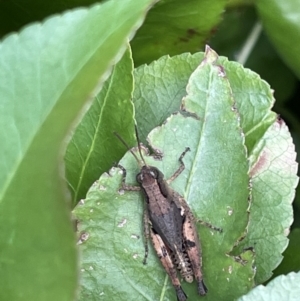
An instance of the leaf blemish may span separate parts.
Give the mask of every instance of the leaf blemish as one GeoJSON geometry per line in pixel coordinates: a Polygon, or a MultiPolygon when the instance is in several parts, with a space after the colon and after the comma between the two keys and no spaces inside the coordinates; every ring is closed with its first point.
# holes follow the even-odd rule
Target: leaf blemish
{"type": "Polygon", "coordinates": [[[261,170],[265,168],[268,162],[267,158],[268,158],[266,151],[263,151],[261,155],[250,171],[250,176],[251,178],[258,174],[261,170]]]}
{"type": "Polygon", "coordinates": [[[138,254],[136,252],[135,255],[134,253],[132,257],[135,259],[139,258],[138,257],[138,254]]]}
{"type": "Polygon", "coordinates": [[[118,227],[122,227],[127,223],[127,219],[123,219],[118,225],[118,227]]]}
{"type": "Polygon", "coordinates": [[[138,239],[141,238],[137,235],[133,234],[132,233],[131,238],[136,239],[138,239]]]}
{"type": "Polygon", "coordinates": [[[82,232],[80,235],[79,239],[77,243],[77,244],[81,244],[86,241],[89,237],[89,233],[85,232],[82,232]]]}
{"type": "Polygon", "coordinates": [[[101,184],[99,187],[99,190],[105,191],[106,189],[106,187],[102,186],[101,184]]]}
{"type": "Polygon", "coordinates": [[[233,267],[231,266],[229,266],[228,270],[229,274],[232,274],[233,267]]]}
{"type": "Polygon", "coordinates": [[[218,66],[219,68],[218,76],[221,77],[225,77],[226,75],[226,73],[223,67],[222,66],[218,66]]]}
{"type": "Polygon", "coordinates": [[[233,213],[233,209],[228,206],[227,209],[229,210],[227,212],[230,217],[233,213]]]}

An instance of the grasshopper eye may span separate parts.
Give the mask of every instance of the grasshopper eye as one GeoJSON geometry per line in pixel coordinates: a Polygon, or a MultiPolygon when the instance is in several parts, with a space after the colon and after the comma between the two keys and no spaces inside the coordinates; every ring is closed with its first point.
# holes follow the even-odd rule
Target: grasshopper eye
{"type": "Polygon", "coordinates": [[[143,175],[144,174],[141,173],[137,174],[136,179],[138,183],[142,183],[143,181],[143,175]]]}
{"type": "Polygon", "coordinates": [[[149,172],[150,175],[155,179],[157,179],[159,174],[158,170],[156,168],[152,167],[151,168],[149,172]]]}
{"type": "Polygon", "coordinates": [[[151,172],[150,170],[150,174],[153,178],[157,178],[157,173],[152,170],[151,172]]]}
{"type": "Polygon", "coordinates": [[[156,167],[151,166],[150,171],[149,169],[149,173],[153,179],[158,179],[159,177],[160,172],[159,171],[156,167]]]}

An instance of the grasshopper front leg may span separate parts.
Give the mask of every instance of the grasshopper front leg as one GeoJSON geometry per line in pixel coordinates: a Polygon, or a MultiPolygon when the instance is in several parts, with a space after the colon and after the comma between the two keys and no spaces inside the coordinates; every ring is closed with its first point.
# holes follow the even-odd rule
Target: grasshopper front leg
{"type": "Polygon", "coordinates": [[[188,146],[185,150],[180,156],[178,160],[179,160],[180,164],[179,168],[174,172],[174,173],[166,182],[169,184],[179,176],[185,168],[185,165],[183,161],[183,158],[188,151],[190,151],[190,149],[188,146]]]}
{"type": "Polygon", "coordinates": [[[118,164],[115,166],[119,168],[122,170],[122,189],[126,191],[139,191],[141,190],[140,186],[135,186],[127,185],[126,182],[126,177],[127,173],[125,168],[122,165],[118,164]]]}
{"type": "MultiPolygon", "coordinates": [[[[145,248],[145,252],[143,262],[143,264],[146,264],[149,250],[148,245],[149,235],[150,231],[149,226],[149,219],[147,213],[145,209],[143,217],[144,223],[144,233],[145,245],[144,243],[145,248]]],[[[139,191],[141,190],[140,186],[131,186],[126,184],[126,170],[122,165],[118,164],[117,167],[121,169],[123,174],[122,181],[122,189],[126,191],[139,191]]]]}

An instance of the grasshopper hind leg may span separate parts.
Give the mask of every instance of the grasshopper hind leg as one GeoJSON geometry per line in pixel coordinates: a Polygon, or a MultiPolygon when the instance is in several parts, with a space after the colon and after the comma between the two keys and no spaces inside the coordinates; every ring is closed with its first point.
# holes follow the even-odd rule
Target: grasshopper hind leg
{"type": "Polygon", "coordinates": [[[187,296],[186,295],[180,285],[179,287],[175,288],[177,297],[177,301],[185,301],[187,300],[187,296]]]}
{"type": "Polygon", "coordinates": [[[207,294],[208,290],[203,281],[204,280],[200,280],[200,282],[199,280],[197,284],[198,294],[202,296],[203,296],[207,294]]]}
{"type": "Polygon", "coordinates": [[[181,286],[180,282],[177,275],[176,267],[175,267],[168,249],[159,235],[155,233],[152,229],[150,229],[150,233],[154,248],[163,266],[170,278],[173,286],[175,289],[177,297],[177,301],[186,301],[187,297],[181,286]]]}

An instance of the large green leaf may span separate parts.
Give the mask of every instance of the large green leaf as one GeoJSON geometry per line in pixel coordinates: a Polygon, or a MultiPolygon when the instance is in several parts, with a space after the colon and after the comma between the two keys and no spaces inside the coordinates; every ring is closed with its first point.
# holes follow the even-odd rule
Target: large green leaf
{"type": "MultiPolygon", "coordinates": [[[[250,210],[254,214],[257,209],[260,220],[259,225],[252,222],[251,230],[257,229],[252,237],[257,237],[257,230],[262,232],[258,235],[264,236],[260,225],[264,225],[271,238],[266,245],[262,239],[256,240],[251,240],[250,247],[254,244],[261,250],[257,254],[258,262],[263,263],[263,268],[258,267],[256,281],[260,283],[268,279],[271,275],[271,271],[278,265],[282,258],[281,254],[287,243],[285,230],[290,224],[292,220],[292,209],[290,204],[293,199],[294,191],[297,181],[296,175],[295,154],[292,150],[294,146],[285,126],[278,132],[277,126],[269,127],[276,121],[276,114],[271,111],[274,100],[272,91],[267,83],[261,80],[257,74],[248,69],[244,69],[239,63],[230,62],[220,56],[219,61],[224,65],[241,119],[241,125],[245,134],[247,150],[253,165],[258,161],[264,151],[263,147],[257,148],[257,145],[265,144],[265,135],[277,137],[277,141],[271,146],[278,155],[278,160],[272,160],[269,168],[277,170],[282,165],[281,160],[287,161],[285,175],[280,181],[281,183],[279,187],[284,186],[290,188],[290,194],[281,194],[276,201],[273,194],[260,194],[253,197],[254,206],[250,210]],[[271,223],[269,215],[263,212],[262,208],[266,207],[266,197],[270,206],[276,206],[276,217],[271,223]],[[273,248],[268,247],[272,239],[273,248]],[[283,159],[287,155],[292,159],[283,159]],[[277,200],[281,199],[280,205],[277,200]],[[281,148],[281,144],[286,147],[281,148]],[[291,151],[288,155],[287,150],[291,151]],[[287,216],[282,213],[286,212],[287,216]],[[276,228],[273,223],[277,224],[276,228]]],[[[181,98],[185,95],[184,86],[191,70],[203,58],[202,54],[185,54],[171,58],[164,57],[148,66],[141,66],[134,72],[137,83],[134,93],[134,100],[137,111],[136,116],[143,141],[152,128],[162,123],[167,114],[171,114],[179,109],[181,98]],[[155,78],[152,74],[157,74],[155,78]]],[[[274,176],[272,171],[264,180],[264,185],[274,187],[274,176]]],[[[259,184],[253,181],[253,191],[262,190],[255,186],[259,184]]]]}
{"type": "Polygon", "coordinates": [[[124,51],[127,42],[143,19],[151,1],[147,0],[137,2],[133,0],[124,2],[112,1],[86,9],[78,9],[60,16],[55,16],[40,24],[36,24],[26,28],[22,32],[7,37],[0,45],[0,110],[1,141],[0,154],[1,158],[0,179],[0,231],[0,299],[4,301],[19,300],[73,300],[76,292],[77,273],[76,252],[73,229],[71,225],[69,209],[66,203],[66,190],[62,183],[61,168],[62,161],[59,155],[64,137],[84,103],[99,84],[104,75],[108,76],[108,69],[124,51]]]}
{"type": "Polygon", "coordinates": [[[93,103],[77,127],[68,146],[65,157],[66,165],[66,174],[68,182],[72,192],[74,206],[81,198],[85,198],[88,189],[94,181],[98,179],[100,174],[108,170],[114,162],[118,161],[120,157],[124,154],[124,147],[120,144],[116,143],[116,137],[112,135],[114,131],[118,132],[122,131],[128,144],[132,146],[135,140],[132,130],[134,125],[133,106],[131,101],[133,86],[133,78],[132,73],[133,65],[129,49],[124,55],[121,61],[114,66],[111,74],[104,84],[100,92],[93,101],[93,103]],[[128,132],[123,130],[128,128],[128,132]]]}
{"type": "MultiPolygon", "coordinates": [[[[197,217],[223,229],[222,235],[204,227],[199,227],[203,246],[204,279],[209,289],[207,300],[231,300],[247,292],[253,285],[254,270],[252,269],[253,259],[251,252],[241,253],[239,259],[229,255],[237,241],[244,235],[248,220],[248,207],[249,187],[248,166],[244,141],[230,85],[222,66],[215,65],[217,57],[209,51],[205,59],[192,75],[189,81],[184,106],[191,116],[174,115],[167,119],[166,123],[152,131],[149,137],[149,142],[153,148],[162,151],[164,156],[163,161],[157,161],[151,157],[146,157],[147,162],[158,167],[168,179],[178,167],[177,159],[187,145],[192,149],[184,158],[186,170],[172,183],[172,187],[187,199],[190,206],[197,217]]],[[[151,247],[151,250],[147,266],[142,265],[141,260],[143,256],[142,229],[141,224],[143,208],[141,196],[135,192],[119,192],[122,176],[119,169],[112,169],[109,174],[105,174],[93,185],[86,198],[75,210],[75,215],[79,219],[80,239],[82,250],[82,287],[80,300],[109,300],[113,299],[124,300],[174,300],[174,293],[169,281],[165,282],[165,275],[151,247]]],[[[127,169],[129,183],[134,183],[134,177],[139,169],[131,154],[127,154],[120,163],[127,169]]],[[[196,286],[183,284],[185,289],[191,299],[197,298],[196,286]]]]}
{"type": "Polygon", "coordinates": [[[300,34],[299,36],[300,28],[300,19],[299,0],[293,0],[285,1],[277,0],[259,0],[255,2],[258,12],[263,23],[264,28],[279,53],[283,59],[290,68],[300,79],[300,61],[299,54],[300,34]]]}

